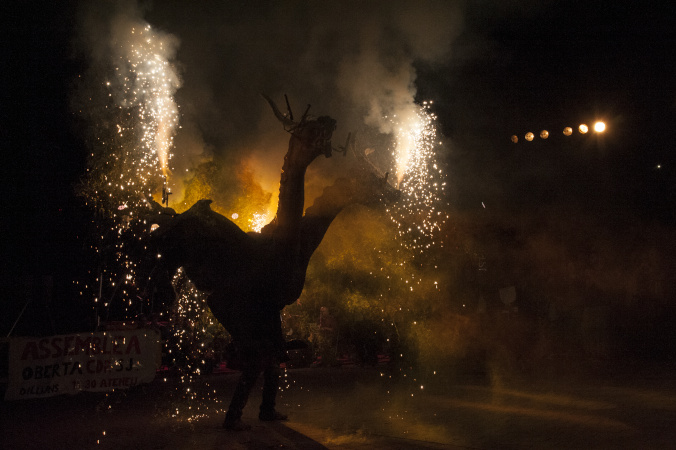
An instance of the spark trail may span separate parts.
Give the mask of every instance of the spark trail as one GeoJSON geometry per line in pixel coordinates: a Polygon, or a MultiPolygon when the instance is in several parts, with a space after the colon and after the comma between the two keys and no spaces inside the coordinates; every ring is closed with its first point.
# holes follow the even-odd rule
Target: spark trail
{"type": "MultiPolygon", "coordinates": [[[[170,162],[172,157],[173,139],[179,123],[179,108],[173,96],[181,84],[172,61],[176,44],[172,36],[155,30],[143,21],[135,20],[119,27],[112,41],[110,58],[107,63],[109,78],[94,88],[103,98],[100,105],[95,102],[99,97],[93,96],[81,113],[91,115],[90,120],[95,139],[88,163],[88,174],[81,187],[83,197],[96,212],[90,235],[90,246],[96,255],[99,267],[94,283],[84,286],[98,290],[93,296],[95,314],[102,319],[125,317],[134,320],[147,310],[149,299],[140,289],[145,283],[137,278],[137,259],[145,250],[146,241],[153,228],[143,218],[149,207],[148,197],[162,189],[171,174],[170,162]]],[[[173,394],[175,407],[170,416],[191,421],[203,417],[208,409],[207,398],[215,393],[211,390],[197,389],[196,378],[208,368],[208,339],[221,330],[205,306],[206,295],[196,289],[180,268],[171,283],[179,297],[169,315],[174,325],[171,338],[164,343],[170,364],[177,369],[181,383],[173,394]]]]}
{"type": "Polygon", "coordinates": [[[147,198],[166,184],[174,133],[178,125],[178,107],[173,97],[181,83],[172,63],[176,40],[170,35],[154,31],[148,23],[136,20],[116,27],[116,32],[111,36],[110,55],[102,68],[109,74],[107,80],[85,77],[84,82],[93,84],[96,94],[89,97],[88,102],[80,111],[84,116],[88,116],[94,137],[86,177],[80,185],[80,193],[96,213],[89,236],[89,246],[100,262],[94,283],[84,283],[83,296],[86,289],[94,290],[94,309],[104,308],[104,319],[109,315],[112,302],[124,304],[124,312],[132,314],[141,310],[135,279],[136,261],[130,254],[142,247],[148,229],[140,220],[143,211],[148,209],[147,198]]]}
{"type": "Polygon", "coordinates": [[[392,152],[395,160],[398,187],[402,193],[400,201],[388,211],[391,219],[397,226],[400,239],[405,248],[421,252],[435,244],[435,233],[448,218],[447,213],[441,210],[442,196],[446,188],[445,174],[436,161],[436,153],[441,144],[437,141],[436,124],[436,117],[430,110],[431,102],[425,102],[404,117],[396,116],[388,117],[396,131],[392,152]]]}
{"type": "Polygon", "coordinates": [[[139,146],[143,153],[139,161],[138,175],[144,180],[148,172],[153,173],[158,166],[164,178],[168,177],[173,137],[179,121],[178,106],[174,99],[174,94],[180,86],[180,81],[170,59],[174,51],[173,39],[161,33],[154,31],[148,23],[143,26],[132,27],[125,41],[119,43],[121,51],[118,65],[115,69],[116,80],[122,94],[118,101],[121,108],[135,110],[137,122],[141,129],[139,146]]]}

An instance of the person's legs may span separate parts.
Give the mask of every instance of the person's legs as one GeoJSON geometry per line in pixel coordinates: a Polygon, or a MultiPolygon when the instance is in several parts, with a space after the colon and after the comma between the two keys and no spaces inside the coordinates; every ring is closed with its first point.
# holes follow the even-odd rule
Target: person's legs
{"type": "Polygon", "coordinates": [[[244,364],[240,378],[234,393],[223,425],[225,428],[238,430],[247,428],[241,422],[242,411],[246,404],[250,393],[261,371],[259,362],[247,361],[244,364]]]}
{"type": "Polygon", "coordinates": [[[259,419],[264,421],[281,420],[286,420],[287,416],[275,410],[276,398],[279,385],[279,380],[280,370],[278,364],[269,364],[264,371],[264,383],[262,397],[262,402],[260,406],[259,419]]]}
{"type": "Polygon", "coordinates": [[[262,396],[262,402],[260,408],[260,412],[269,412],[274,411],[277,392],[279,385],[279,368],[275,366],[271,365],[265,369],[263,374],[264,378],[264,382],[262,396]]]}

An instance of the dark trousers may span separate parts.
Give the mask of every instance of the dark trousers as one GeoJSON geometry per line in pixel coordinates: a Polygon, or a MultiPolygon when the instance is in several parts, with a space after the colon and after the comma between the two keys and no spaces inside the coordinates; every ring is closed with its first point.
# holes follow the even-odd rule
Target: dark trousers
{"type": "Polygon", "coordinates": [[[245,363],[237,386],[234,393],[228,410],[226,416],[226,421],[236,421],[241,419],[242,411],[246,404],[251,391],[255,384],[262,371],[264,380],[260,411],[263,413],[269,413],[274,411],[277,392],[279,385],[279,377],[280,373],[279,364],[271,361],[261,365],[261,361],[245,363]]]}

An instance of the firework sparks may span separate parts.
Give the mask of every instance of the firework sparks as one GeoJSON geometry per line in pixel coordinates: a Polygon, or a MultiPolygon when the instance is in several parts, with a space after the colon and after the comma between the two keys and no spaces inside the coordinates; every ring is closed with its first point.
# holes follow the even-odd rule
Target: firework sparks
{"type": "Polygon", "coordinates": [[[207,412],[211,404],[211,412],[222,412],[219,403],[215,390],[204,389],[205,382],[198,380],[199,376],[207,372],[209,363],[209,353],[213,351],[212,342],[215,336],[225,332],[221,325],[217,323],[206,304],[206,294],[198,290],[185,274],[183,269],[179,268],[173,278],[172,283],[178,297],[172,312],[173,332],[173,338],[165,343],[167,354],[172,355],[171,363],[179,372],[181,384],[176,388],[175,408],[170,416],[192,422],[208,416],[207,412]]]}
{"type": "Polygon", "coordinates": [[[267,213],[262,214],[258,213],[253,213],[253,217],[250,221],[250,229],[256,232],[260,232],[263,228],[269,221],[269,214],[267,213]]]}
{"type": "Polygon", "coordinates": [[[117,81],[121,86],[122,96],[120,104],[123,108],[136,110],[138,122],[143,130],[140,145],[147,155],[141,162],[152,165],[158,165],[165,179],[169,174],[170,150],[173,144],[173,136],[179,120],[178,107],[173,97],[181,83],[168,57],[172,52],[170,43],[165,42],[166,37],[154,31],[148,23],[140,29],[135,27],[131,29],[126,42],[120,43],[123,51],[120,57],[120,63],[116,70],[117,81]]]}
{"type": "Polygon", "coordinates": [[[434,234],[447,219],[447,215],[438,208],[446,185],[444,173],[436,161],[436,151],[440,144],[437,139],[436,128],[436,117],[430,110],[431,102],[425,102],[406,118],[399,122],[396,116],[391,118],[397,132],[393,154],[395,159],[398,187],[402,193],[402,197],[398,205],[390,209],[391,218],[397,225],[400,236],[406,235],[411,238],[402,241],[405,247],[423,250],[434,244],[434,234]]]}
{"type": "Polygon", "coordinates": [[[166,185],[174,133],[178,125],[178,107],[172,96],[181,84],[171,62],[175,45],[173,36],[154,31],[146,22],[136,21],[115,35],[111,49],[111,60],[105,66],[109,72],[108,80],[92,80],[100,86],[101,98],[94,96],[89,98],[90,103],[81,112],[90,115],[95,140],[88,162],[87,176],[81,185],[81,194],[96,212],[96,217],[92,222],[90,247],[101,261],[95,282],[84,286],[97,292],[93,295],[97,319],[103,306],[104,318],[109,316],[111,306],[123,305],[124,313],[133,316],[141,311],[139,287],[135,282],[136,260],[129,254],[143,246],[149,225],[142,221],[143,211],[148,209],[148,197],[166,185]]]}

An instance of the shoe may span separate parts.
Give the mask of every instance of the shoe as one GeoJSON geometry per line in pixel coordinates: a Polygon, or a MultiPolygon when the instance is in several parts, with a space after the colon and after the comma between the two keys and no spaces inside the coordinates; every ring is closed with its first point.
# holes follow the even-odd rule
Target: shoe
{"type": "Polygon", "coordinates": [[[224,421],[223,426],[224,429],[231,431],[246,431],[251,429],[251,426],[238,419],[239,420],[228,420],[224,421]]]}
{"type": "Polygon", "coordinates": [[[259,420],[264,421],[284,421],[288,419],[288,416],[279,412],[275,410],[268,412],[260,412],[259,415],[259,420]]]}

